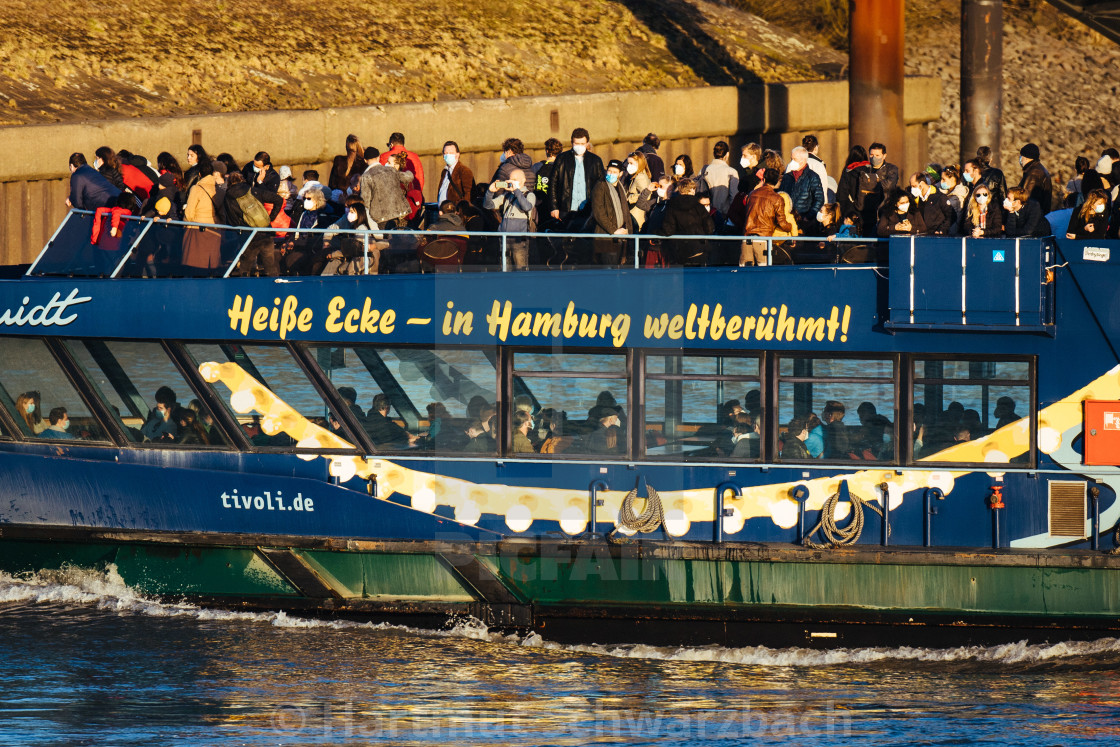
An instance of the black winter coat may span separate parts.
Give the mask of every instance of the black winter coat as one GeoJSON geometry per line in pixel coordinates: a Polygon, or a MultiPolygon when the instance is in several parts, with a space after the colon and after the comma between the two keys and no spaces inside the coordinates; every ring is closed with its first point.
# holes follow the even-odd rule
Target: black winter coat
{"type": "MultiPolygon", "coordinates": [[[[548,212],[555,210],[559,211],[559,219],[563,221],[570,212],[576,158],[573,151],[569,150],[562,153],[557,159],[553,174],[552,185],[549,191],[549,199],[548,212]]],[[[605,169],[601,158],[587,150],[583,158],[588,204],[589,205],[594,186],[604,180],[605,169]]],[[[624,196],[623,203],[627,203],[624,196]]]]}
{"type": "Polygon", "coordinates": [[[1005,219],[1005,237],[1010,238],[1035,237],[1043,237],[1051,234],[1049,223],[1045,219],[1037,202],[1028,199],[1023,205],[1018,213],[1007,212],[1005,219]]]}
{"type": "MultiPolygon", "coordinates": [[[[683,235],[712,235],[714,231],[714,222],[709,212],[699,201],[697,195],[673,194],[668,201],[659,233],[666,236],[683,235]]],[[[676,264],[688,264],[701,262],[706,256],[708,248],[706,240],[676,240],[671,242],[666,242],[670,255],[676,264]]]]}
{"type": "Polygon", "coordinates": [[[954,227],[954,212],[947,195],[936,190],[932,190],[926,199],[920,202],[921,214],[924,221],[926,234],[938,236],[952,235],[954,227]]]}
{"type": "Polygon", "coordinates": [[[1024,167],[1022,180],[1018,187],[1026,191],[1028,198],[1037,202],[1042,210],[1043,216],[1051,211],[1053,184],[1049,173],[1039,161],[1033,160],[1024,167]]]}

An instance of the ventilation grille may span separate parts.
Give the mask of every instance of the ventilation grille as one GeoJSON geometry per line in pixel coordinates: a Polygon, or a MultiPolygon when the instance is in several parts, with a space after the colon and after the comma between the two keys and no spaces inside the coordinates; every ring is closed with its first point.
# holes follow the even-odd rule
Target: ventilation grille
{"type": "Polygon", "coordinates": [[[1086,482],[1052,481],[1049,484],[1049,510],[1050,532],[1051,536],[1074,537],[1080,538],[1085,536],[1086,504],[1086,482]]]}

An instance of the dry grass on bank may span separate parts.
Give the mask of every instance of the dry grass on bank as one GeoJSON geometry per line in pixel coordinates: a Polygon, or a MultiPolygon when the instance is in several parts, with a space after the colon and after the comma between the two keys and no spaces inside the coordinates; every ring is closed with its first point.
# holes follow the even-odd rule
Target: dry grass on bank
{"type": "Polygon", "coordinates": [[[430,100],[644,89],[767,80],[796,80],[821,77],[813,62],[837,63],[834,51],[817,50],[739,11],[701,0],[576,0],[477,2],[451,0],[411,3],[366,0],[347,4],[317,0],[258,0],[249,3],[151,0],[142,4],[124,0],[29,0],[6,6],[0,24],[0,124],[224,111],[312,108],[430,100]]]}

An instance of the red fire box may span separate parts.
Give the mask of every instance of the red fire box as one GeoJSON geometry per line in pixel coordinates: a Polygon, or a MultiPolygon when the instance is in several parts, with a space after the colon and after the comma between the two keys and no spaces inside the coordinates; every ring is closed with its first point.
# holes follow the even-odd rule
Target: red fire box
{"type": "Polygon", "coordinates": [[[1083,456],[1085,465],[1097,465],[1120,466],[1120,401],[1086,400],[1084,404],[1084,423],[1083,456]]]}

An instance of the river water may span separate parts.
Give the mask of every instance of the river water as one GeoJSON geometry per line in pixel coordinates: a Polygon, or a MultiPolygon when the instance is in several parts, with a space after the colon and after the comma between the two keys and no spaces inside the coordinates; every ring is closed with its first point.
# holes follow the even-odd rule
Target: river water
{"type": "Polygon", "coordinates": [[[396,627],[300,620],[287,615],[217,612],[145,599],[124,586],[116,576],[74,572],[17,579],[0,574],[0,745],[299,745],[340,744],[419,745],[702,745],[779,744],[836,745],[1072,745],[1113,743],[1120,735],[1120,640],[1040,646],[1012,645],[939,651],[912,648],[840,650],[559,646],[537,637],[492,636],[468,620],[438,634],[396,627]]]}

